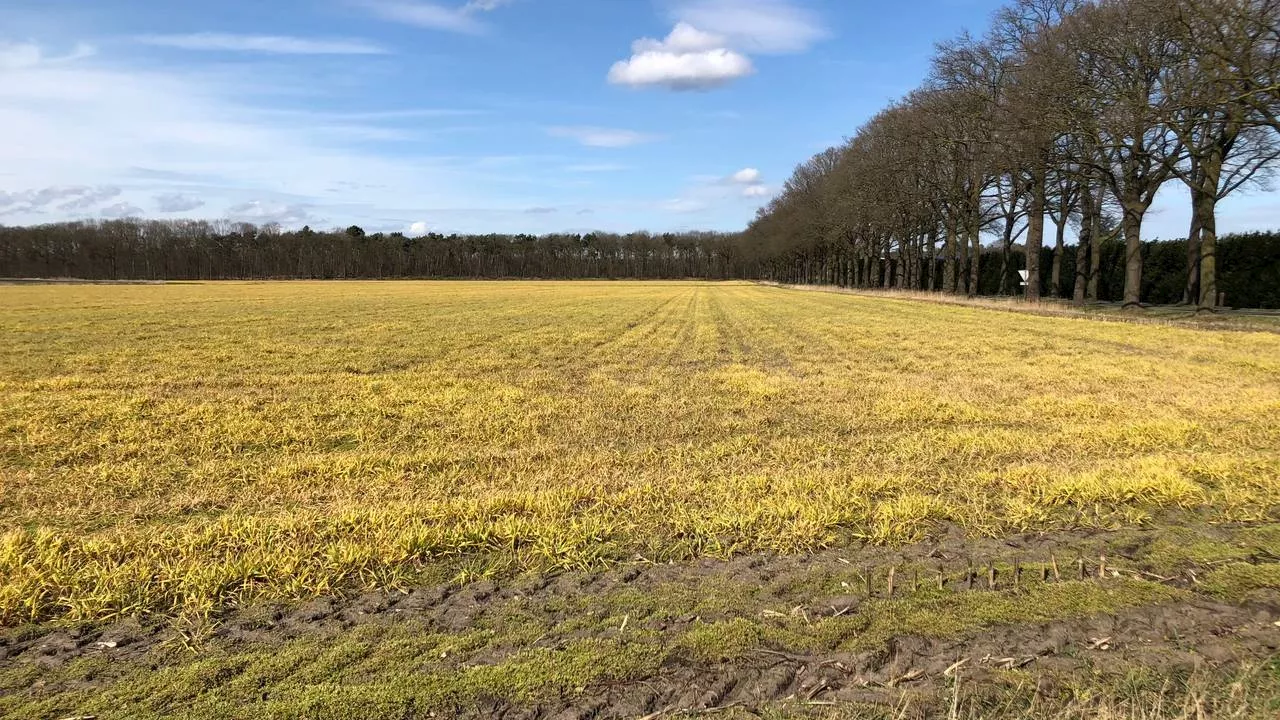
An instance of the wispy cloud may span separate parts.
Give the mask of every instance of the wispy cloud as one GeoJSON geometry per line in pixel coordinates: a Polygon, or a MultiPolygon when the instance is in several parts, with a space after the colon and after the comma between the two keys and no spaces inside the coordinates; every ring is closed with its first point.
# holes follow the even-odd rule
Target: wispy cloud
{"type": "Polygon", "coordinates": [[[702,212],[708,210],[711,205],[707,202],[699,199],[687,198],[676,198],[664,201],[658,204],[659,209],[669,212],[682,214],[702,212]]]}
{"type": "Polygon", "coordinates": [[[226,213],[227,219],[257,223],[278,223],[282,225],[295,225],[303,223],[318,222],[323,221],[314,215],[312,206],[305,204],[290,204],[273,201],[254,200],[244,203],[238,204],[227,209],[226,213]]]}
{"type": "Polygon", "coordinates": [[[204,33],[140,36],[135,40],[147,45],[197,51],[245,52],[290,55],[369,55],[386,54],[387,50],[372,42],[359,39],[327,38],[309,38],[269,35],[250,35],[215,33],[204,33]]]}
{"type": "Polygon", "coordinates": [[[515,0],[470,0],[464,5],[463,10],[468,12],[481,11],[491,11],[506,5],[512,4],[515,0]]]}
{"type": "Polygon", "coordinates": [[[379,18],[385,20],[430,29],[469,34],[480,34],[488,27],[476,17],[480,14],[493,11],[500,7],[510,4],[513,0],[470,0],[460,5],[448,5],[435,2],[425,2],[417,0],[358,0],[361,4],[379,18]]]}
{"type": "Polygon", "coordinates": [[[205,206],[205,202],[196,196],[179,193],[168,193],[155,196],[156,208],[163,213],[186,212],[205,206]]]}
{"type": "Polygon", "coordinates": [[[571,127],[550,127],[547,132],[552,136],[573,139],[585,146],[603,148],[616,148],[632,146],[656,140],[655,136],[631,130],[581,126],[571,127]]]}
{"type": "Polygon", "coordinates": [[[141,217],[145,214],[143,209],[127,202],[121,202],[102,208],[99,212],[100,216],[111,218],[126,218],[141,217]]]}
{"type": "Polygon", "coordinates": [[[40,45],[33,43],[14,43],[0,42],[0,70],[18,70],[30,68],[42,65],[48,66],[65,64],[93,56],[97,52],[93,46],[85,43],[79,43],[70,52],[60,55],[48,55],[40,45]]]}
{"type": "MultiPolygon", "coordinates": [[[[410,151],[393,153],[361,139],[361,132],[348,127],[364,120],[337,121],[331,114],[264,107],[261,103],[298,85],[303,71],[287,66],[255,64],[251,72],[211,73],[199,66],[134,66],[119,59],[66,61],[73,55],[28,44],[17,50],[5,45],[6,68],[0,87],[0,135],[22,141],[0,143],[0,167],[15,171],[0,178],[0,212],[22,224],[55,216],[65,220],[118,193],[106,214],[133,214],[138,206],[163,212],[186,212],[180,207],[234,208],[238,220],[320,222],[316,216],[354,220],[375,214],[382,205],[412,209],[426,196],[457,207],[471,206],[492,189],[474,168],[460,169],[410,151]],[[325,190],[341,180],[360,184],[343,194],[347,208],[338,208],[325,190]],[[245,78],[257,84],[258,92],[245,95],[245,78]],[[50,211],[60,205],[69,205],[59,214],[50,211]]],[[[435,109],[389,110],[399,118],[439,114],[435,109]]],[[[372,126],[382,122],[376,108],[367,111],[372,126]]]]}
{"type": "Polygon", "coordinates": [[[59,205],[58,209],[64,211],[83,211],[108,200],[118,197],[122,192],[121,188],[114,186],[104,186],[89,190],[82,195],[68,202],[59,205]]]}
{"type": "Polygon", "coordinates": [[[803,52],[828,36],[828,31],[824,28],[816,14],[796,3],[785,0],[690,0],[676,4],[671,14],[673,21],[684,22],[708,32],[724,37],[727,44],[744,52],[766,54],[803,52]]]}
{"type": "Polygon", "coordinates": [[[564,171],[574,173],[601,173],[620,172],[628,169],[626,165],[606,163],[591,164],[578,164],[566,166],[564,171]]]}
{"type": "Polygon", "coordinates": [[[58,202],[57,209],[66,212],[82,211],[118,196],[122,193],[121,188],[114,186],[89,187],[85,186],[53,186],[49,187],[12,192],[0,191],[0,208],[12,206],[16,206],[14,212],[28,211],[43,208],[58,202]]]}

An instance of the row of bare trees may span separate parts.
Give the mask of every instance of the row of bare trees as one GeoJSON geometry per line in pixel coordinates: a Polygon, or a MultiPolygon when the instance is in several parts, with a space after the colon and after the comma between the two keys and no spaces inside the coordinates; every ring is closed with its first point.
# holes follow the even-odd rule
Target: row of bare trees
{"type": "Polygon", "coordinates": [[[1280,154],[1280,0],[1018,0],[998,13],[984,37],[965,35],[937,47],[931,74],[919,89],[877,115],[842,145],[823,151],[798,167],[779,195],[760,211],[745,234],[745,243],[776,279],[977,293],[984,237],[994,237],[1001,251],[1000,292],[1014,292],[1018,285],[1013,250],[1019,242],[1025,246],[1026,298],[1061,297],[1069,272],[1075,301],[1097,299],[1101,243],[1121,239],[1125,249],[1124,305],[1139,305],[1143,276],[1143,222],[1159,190],[1172,182],[1184,185],[1192,211],[1183,302],[1211,309],[1218,303],[1217,204],[1229,194],[1265,180],[1280,154]],[[1052,267],[1046,274],[1039,266],[1048,224],[1054,225],[1052,267]],[[1069,229],[1078,241],[1072,268],[1061,267],[1069,229]]]}
{"type": "Polygon", "coordinates": [[[689,278],[722,279],[754,276],[758,267],[743,260],[734,235],[700,232],[656,234],[568,233],[544,235],[428,235],[412,238],[399,233],[367,233],[358,227],[319,232],[306,228],[288,232],[278,227],[226,222],[115,220],[0,228],[0,277],[67,277],[98,280],[153,279],[334,278],[436,277],[441,278],[689,278]]]}

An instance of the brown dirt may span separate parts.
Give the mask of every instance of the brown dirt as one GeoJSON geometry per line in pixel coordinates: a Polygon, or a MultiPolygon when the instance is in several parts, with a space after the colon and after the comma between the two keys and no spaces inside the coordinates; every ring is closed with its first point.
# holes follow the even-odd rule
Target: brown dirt
{"type": "MultiPolygon", "coordinates": [[[[1280,592],[1253,593],[1245,604],[1229,604],[1191,593],[1185,601],[1128,610],[1119,614],[1030,625],[997,626],[966,638],[949,640],[899,636],[873,652],[801,654],[759,650],[731,663],[702,663],[687,659],[669,662],[656,677],[592,689],[586,696],[533,707],[515,707],[496,701],[475,714],[517,718],[635,718],[653,714],[735,707],[748,711],[776,701],[892,703],[906,692],[926,698],[940,698],[955,678],[946,671],[957,665],[965,682],[979,684],[1009,669],[1031,672],[1047,693],[1063,677],[1092,673],[1122,673],[1131,666],[1169,673],[1226,667],[1275,658],[1280,652],[1280,592]]],[[[552,627],[572,619],[572,611],[546,611],[542,604],[557,598],[599,597],[624,587],[647,592],[677,584],[712,587],[717,582],[741,583],[758,589],[750,604],[786,612],[798,606],[810,617],[844,614],[865,601],[865,592],[852,586],[844,595],[814,594],[813,578],[843,577],[862,569],[915,564],[957,572],[971,564],[984,568],[986,559],[1036,561],[1059,558],[1064,574],[1075,571],[1074,558],[1108,555],[1110,565],[1126,573],[1144,572],[1143,550],[1159,535],[1156,531],[1137,530],[1120,533],[1078,532],[1028,535],[1005,539],[972,540],[953,533],[937,542],[898,548],[839,549],[802,557],[750,556],[663,566],[641,561],[596,572],[531,575],[465,585],[435,585],[404,592],[377,592],[321,598],[290,606],[251,607],[232,611],[211,627],[205,640],[230,647],[278,644],[293,637],[336,637],[364,623],[395,623],[412,617],[436,632],[457,633],[472,629],[520,597],[552,627]]],[[[80,656],[105,654],[114,661],[142,660],[152,649],[176,636],[171,623],[129,619],[100,627],[0,629],[0,670],[8,663],[29,662],[52,670],[80,656]]],[[[647,621],[647,629],[675,633],[699,621],[727,619],[712,613],[647,621]]],[[[492,664],[520,647],[457,658],[458,664],[492,664]]],[[[532,646],[557,647],[576,638],[554,632],[532,646]]],[[[1195,590],[1194,571],[1170,578],[1167,583],[1195,590]]],[[[1226,535],[1228,528],[1203,528],[1205,536],[1226,535]]],[[[595,638],[617,636],[614,629],[594,634],[595,638]]],[[[950,583],[952,592],[966,592],[959,582],[950,583]]]]}

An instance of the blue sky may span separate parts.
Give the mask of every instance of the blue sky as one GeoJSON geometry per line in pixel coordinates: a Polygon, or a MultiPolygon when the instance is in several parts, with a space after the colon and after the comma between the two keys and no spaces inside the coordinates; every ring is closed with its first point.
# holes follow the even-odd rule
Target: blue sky
{"type": "MultiPolygon", "coordinates": [[[[845,136],[924,77],[934,42],[985,28],[998,0],[923,0],[890,4],[865,0],[397,0],[7,0],[0,9],[0,174],[0,224],[20,224],[111,216],[192,217],[328,227],[352,224],[383,231],[514,232],[741,229],[802,160],[845,136]]],[[[1226,231],[1280,226],[1280,204],[1272,193],[1228,200],[1219,226],[1226,231]]],[[[1181,187],[1169,185],[1148,226],[1152,236],[1181,236],[1187,223],[1181,187]]]]}

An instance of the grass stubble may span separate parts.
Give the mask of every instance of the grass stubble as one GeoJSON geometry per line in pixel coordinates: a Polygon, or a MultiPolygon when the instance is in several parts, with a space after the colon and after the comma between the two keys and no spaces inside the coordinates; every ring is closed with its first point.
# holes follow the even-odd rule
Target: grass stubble
{"type": "MultiPolygon", "coordinates": [[[[665,283],[291,282],[0,288],[0,604],[0,627],[48,627],[173,618],[194,627],[232,611],[335,594],[595,569],[636,560],[663,563],[755,553],[806,554],[829,548],[908,545],[956,532],[975,539],[1061,531],[1272,523],[1280,506],[1280,335],[1099,322],[737,284],[665,283]]],[[[687,634],[616,646],[589,645],[524,657],[535,680],[476,693],[530,699],[544,691],[575,692],[602,680],[586,669],[614,668],[614,679],[646,676],[699,637],[687,634]]],[[[1268,567],[1249,564],[1216,579],[1233,596],[1278,584],[1268,567]]],[[[411,689],[413,697],[459,698],[453,674],[433,697],[419,674],[367,687],[411,689]]],[[[198,684],[183,697],[215,717],[227,698],[198,684]]],[[[1190,678],[1178,698],[1231,696],[1232,678],[1199,690],[1190,678]]],[[[343,684],[321,676],[301,691],[336,702],[343,684]]],[[[205,658],[175,662],[163,674],[199,677],[205,658]]],[[[1275,686],[1276,669],[1259,666],[1246,687],[1275,686]]],[[[236,677],[256,660],[227,650],[236,677]]],[[[795,646],[833,648],[848,640],[824,636],[795,646]]],[[[768,638],[740,627],[750,645],[768,638]]],[[[1178,705],[1167,697],[1157,717],[1178,705]]]]}

